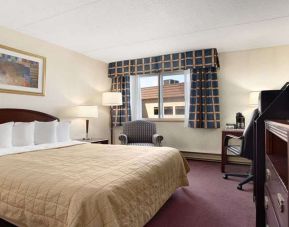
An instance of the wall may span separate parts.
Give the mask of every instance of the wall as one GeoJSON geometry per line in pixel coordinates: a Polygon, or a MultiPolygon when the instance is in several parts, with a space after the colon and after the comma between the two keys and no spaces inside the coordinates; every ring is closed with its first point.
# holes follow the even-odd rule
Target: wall
{"type": "MultiPolygon", "coordinates": [[[[248,105],[249,92],[268,89],[276,89],[281,88],[284,83],[289,80],[289,46],[281,46],[277,47],[267,48],[225,53],[220,53],[219,57],[221,68],[219,72],[220,101],[221,109],[221,128],[224,128],[225,124],[230,122],[235,123],[235,112],[241,112],[245,115],[247,122],[253,108],[248,105]]],[[[175,147],[183,151],[199,152],[206,153],[220,153],[221,143],[221,129],[196,129],[184,128],[183,122],[158,122],[157,125],[159,134],[161,134],[165,137],[164,145],[175,147]]],[[[115,131],[115,141],[117,141],[118,134],[122,129],[118,127],[115,131]]]]}
{"type": "MultiPolygon", "coordinates": [[[[20,108],[31,109],[40,111],[55,115],[61,118],[66,118],[70,117],[66,110],[72,106],[84,104],[85,105],[98,105],[99,109],[99,118],[92,120],[90,130],[91,136],[98,137],[109,137],[109,111],[107,107],[101,107],[101,93],[110,89],[111,81],[107,77],[107,64],[63,48],[28,36],[5,28],[0,28],[0,44],[46,57],[46,95],[43,97],[36,96],[20,95],[0,93],[0,108],[20,108]]],[[[71,133],[73,138],[82,138],[85,133],[85,123],[83,119],[77,119],[69,118],[72,122],[72,131],[71,133]]]]}

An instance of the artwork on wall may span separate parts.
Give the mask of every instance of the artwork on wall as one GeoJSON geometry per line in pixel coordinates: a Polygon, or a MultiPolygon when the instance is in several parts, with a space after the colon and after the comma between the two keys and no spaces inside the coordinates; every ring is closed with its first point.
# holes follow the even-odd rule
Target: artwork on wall
{"type": "Polygon", "coordinates": [[[6,46],[0,45],[0,92],[12,93],[17,94],[36,95],[40,95],[44,96],[45,92],[45,67],[46,63],[44,57],[29,53],[19,50],[11,48],[6,46]]]}

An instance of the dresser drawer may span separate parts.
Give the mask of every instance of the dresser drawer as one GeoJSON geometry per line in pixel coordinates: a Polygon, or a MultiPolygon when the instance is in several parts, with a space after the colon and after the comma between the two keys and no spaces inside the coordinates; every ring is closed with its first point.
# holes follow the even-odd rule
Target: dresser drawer
{"type": "Polygon", "coordinates": [[[270,199],[272,203],[274,209],[279,223],[280,223],[280,227],[288,227],[288,192],[285,187],[283,183],[277,174],[277,173],[268,157],[266,160],[266,185],[267,195],[270,199]]]}
{"type": "Polygon", "coordinates": [[[278,222],[274,208],[269,194],[265,187],[265,204],[266,220],[266,227],[280,227],[279,223],[278,222]]]}

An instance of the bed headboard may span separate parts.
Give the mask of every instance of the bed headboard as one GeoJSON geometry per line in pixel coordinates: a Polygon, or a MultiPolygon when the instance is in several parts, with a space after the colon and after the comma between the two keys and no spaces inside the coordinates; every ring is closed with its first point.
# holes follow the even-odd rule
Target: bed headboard
{"type": "Polygon", "coordinates": [[[17,122],[29,122],[37,120],[38,121],[48,121],[59,120],[58,118],[48,114],[36,111],[24,109],[15,109],[5,108],[1,109],[0,107],[0,124],[12,121],[17,122]]]}

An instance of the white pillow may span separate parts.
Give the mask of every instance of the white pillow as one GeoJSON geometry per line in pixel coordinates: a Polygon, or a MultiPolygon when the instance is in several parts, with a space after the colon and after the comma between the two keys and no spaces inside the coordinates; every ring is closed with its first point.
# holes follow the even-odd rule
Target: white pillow
{"type": "Polygon", "coordinates": [[[0,124],[0,148],[7,148],[12,147],[12,130],[14,122],[7,122],[9,123],[0,124]]]}
{"type": "Polygon", "coordinates": [[[64,142],[71,141],[70,134],[70,126],[71,122],[67,121],[61,121],[58,123],[57,130],[57,142],[64,142]]]}
{"type": "Polygon", "coordinates": [[[53,143],[57,142],[57,127],[58,123],[55,119],[55,121],[47,122],[43,122],[35,121],[35,127],[34,136],[35,134],[34,140],[36,145],[41,144],[53,143]]]}
{"type": "Polygon", "coordinates": [[[29,123],[23,122],[15,122],[14,127],[13,125],[12,142],[13,146],[29,146],[34,145],[34,136],[35,122],[27,122],[29,123]]]}

